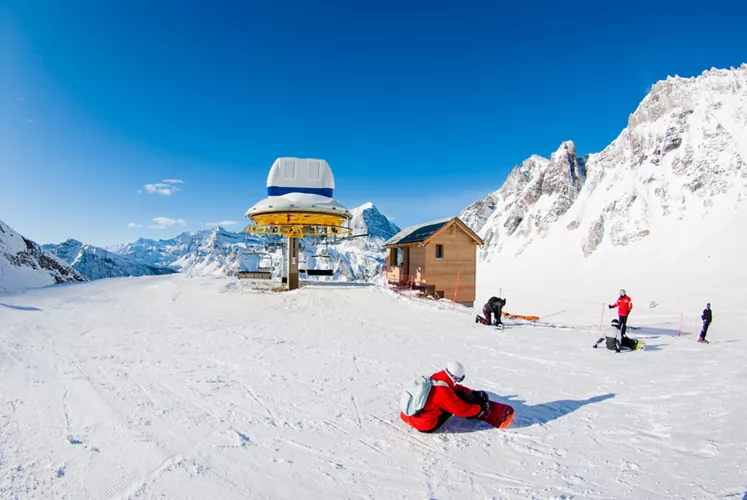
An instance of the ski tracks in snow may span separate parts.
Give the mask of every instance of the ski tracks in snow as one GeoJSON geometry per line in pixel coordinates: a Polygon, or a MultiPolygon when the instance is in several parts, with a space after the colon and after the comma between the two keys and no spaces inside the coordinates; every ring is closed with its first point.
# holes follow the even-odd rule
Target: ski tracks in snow
{"type": "Polygon", "coordinates": [[[106,281],[27,293],[45,315],[7,308],[0,309],[0,376],[0,498],[178,498],[525,498],[686,497],[715,498],[738,491],[746,462],[741,419],[732,401],[747,399],[743,384],[728,384],[726,379],[747,380],[738,358],[709,345],[718,363],[705,363],[701,347],[672,342],[663,349],[618,356],[588,348],[590,333],[524,326],[498,334],[473,327],[469,317],[370,288],[321,287],[284,294],[246,294],[220,280],[171,277],[106,281]],[[452,418],[438,434],[420,434],[397,419],[398,388],[412,375],[436,371],[453,358],[466,362],[469,386],[490,391],[517,409],[516,424],[502,431],[474,421],[452,418]]]}

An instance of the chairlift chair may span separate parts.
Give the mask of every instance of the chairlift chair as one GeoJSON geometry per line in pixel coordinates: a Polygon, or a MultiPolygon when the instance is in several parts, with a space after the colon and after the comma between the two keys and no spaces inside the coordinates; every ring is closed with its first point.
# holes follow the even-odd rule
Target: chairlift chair
{"type": "Polygon", "coordinates": [[[274,268],[274,260],[272,254],[262,251],[251,251],[247,249],[244,255],[258,255],[258,265],[256,271],[242,271],[238,270],[239,262],[237,259],[237,277],[240,279],[250,278],[255,279],[271,279],[274,268]]]}
{"type": "MultiPolygon", "coordinates": [[[[308,276],[334,276],[334,269],[308,269],[306,265],[306,260],[299,264],[303,264],[304,268],[299,270],[300,273],[304,273],[308,276]]],[[[332,258],[328,255],[317,254],[310,257],[316,259],[326,259],[331,262],[332,258]]]]}

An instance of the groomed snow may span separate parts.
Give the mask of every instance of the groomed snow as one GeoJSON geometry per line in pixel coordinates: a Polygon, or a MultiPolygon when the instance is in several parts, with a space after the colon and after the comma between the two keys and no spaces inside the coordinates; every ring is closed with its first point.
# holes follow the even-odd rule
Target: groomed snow
{"type": "MultiPolygon", "coordinates": [[[[113,279],[0,295],[0,498],[36,499],[179,498],[261,499],[272,498],[742,498],[747,490],[747,408],[745,310],[715,313],[710,346],[695,343],[695,336],[662,329],[634,333],[649,343],[645,352],[619,354],[590,347],[599,335],[597,324],[567,328],[509,323],[503,333],[474,323],[473,310],[408,298],[374,286],[315,286],[284,294],[253,290],[250,283],[223,278],[172,276],[113,279]],[[514,406],[518,415],[510,428],[501,431],[475,421],[452,419],[439,434],[420,434],[398,420],[398,390],[411,376],[435,372],[451,359],[461,360],[467,367],[466,383],[514,406]]],[[[585,324],[583,314],[565,324],[585,324]]]]}

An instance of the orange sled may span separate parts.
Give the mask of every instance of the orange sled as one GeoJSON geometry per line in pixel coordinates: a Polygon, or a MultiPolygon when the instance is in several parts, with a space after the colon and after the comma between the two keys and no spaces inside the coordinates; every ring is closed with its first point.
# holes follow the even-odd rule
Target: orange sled
{"type": "Polygon", "coordinates": [[[511,314],[506,312],[502,312],[503,316],[508,318],[509,319],[520,319],[528,321],[535,321],[540,320],[538,316],[519,315],[511,314]]]}

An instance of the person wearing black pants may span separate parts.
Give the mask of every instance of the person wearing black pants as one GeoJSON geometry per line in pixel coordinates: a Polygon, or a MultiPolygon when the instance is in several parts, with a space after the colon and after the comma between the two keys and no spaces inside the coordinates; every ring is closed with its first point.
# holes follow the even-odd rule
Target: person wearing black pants
{"type": "Polygon", "coordinates": [[[632,301],[623,288],[619,292],[619,299],[613,304],[609,305],[610,310],[617,307],[621,334],[621,340],[626,337],[627,320],[629,315],[632,310],[632,301]]]}
{"type": "Polygon", "coordinates": [[[506,299],[493,296],[488,301],[483,308],[484,317],[477,315],[475,321],[476,323],[480,323],[486,325],[502,325],[502,309],[506,303],[506,299]]]}
{"type": "Polygon", "coordinates": [[[701,318],[703,321],[703,327],[699,337],[698,342],[709,343],[706,339],[706,334],[712,320],[712,312],[710,303],[708,303],[703,311],[701,318]]]}
{"type": "Polygon", "coordinates": [[[619,320],[619,323],[620,327],[621,337],[626,337],[627,322],[628,316],[626,315],[620,315],[618,316],[619,320]]]}

